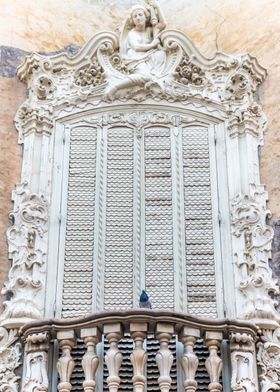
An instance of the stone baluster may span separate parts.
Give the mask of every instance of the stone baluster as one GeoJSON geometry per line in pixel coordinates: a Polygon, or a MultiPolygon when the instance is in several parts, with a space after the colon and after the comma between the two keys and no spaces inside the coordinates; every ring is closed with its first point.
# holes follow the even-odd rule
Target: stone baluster
{"type": "Polygon", "coordinates": [[[173,361],[173,356],[169,348],[168,349],[168,344],[174,333],[174,325],[167,323],[158,323],[156,326],[156,338],[160,344],[160,348],[156,355],[156,360],[159,370],[160,376],[158,380],[161,392],[168,392],[170,389],[172,380],[170,376],[170,372],[173,361]]]}
{"type": "MultiPolygon", "coordinates": [[[[22,392],[33,392],[34,390],[47,391],[49,386],[47,366],[48,359],[49,339],[48,333],[43,332],[41,333],[33,334],[28,336],[26,340],[26,344],[25,348],[26,352],[25,367],[25,376],[23,380],[23,385],[22,392]]],[[[5,385],[4,388],[5,391],[5,385]]]]}
{"type": "Polygon", "coordinates": [[[148,323],[130,323],[130,332],[133,339],[135,343],[135,348],[130,356],[133,367],[133,376],[132,380],[134,389],[134,392],[143,392],[145,388],[146,378],[144,374],[145,370],[145,366],[147,361],[147,354],[143,347],[144,339],[146,338],[148,329],[148,323]]]}
{"type": "Polygon", "coordinates": [[[252,336],[245,333],[232,333],[230,337],[230,350],[231,354],[232,374],[231,386],[233,391],[240,391],[257,392],[258,389],[255,377],[256,373],[256,362],[255,353],[254,340],[252,336]]]}
{"type": "Polygon", "coordinates": [[[114,324],[110,324],[104,325],[104,333],[109,342],[110,347],[105,356],[105,362],[107,366],[109,375],[106,380],[109,388],[109,392],[117,392],[121,381],[119,375],[119,371],[121,366],[122,360],[122,355],[118,348],[118,343],[122,336],[122,327],[120,323],[116,323],[114,324]]]}
{"type": "Polygon", "coordinates": [[[86,345],[87,350],[83,357],[82,361],[82,365],[85,377],[85,379],[83,383],[83,387],[85,392],[94,392],[96,385],[95,377],[96,373],[99,363],[99,359],[96,352],[96,347],[97,343],[101,340],[101,334],[97,327],[92,327],[94,328],[89,328],[81,329],[80,334],[81,337],[84,341],[86,345]]]}
{"type": "Polygon", "coordinates": [[[184,353],[181,364],[185,375],[184,386],[186,392],[195,392],[197,388],[197,382],[195,379],[196,372],[198,367],[199,361],[194,351],[194,346],[197,340],[200,336],[200,330],[184,326],[180,335],[180,339],[184,346],[184,353]]]}
{"type": "Polygon", "coordinates": [[[75,365],[74,361],[71,356],[71,351],[75,343],[75,335],[73,329],[68,331],[61,331],[57,333],[57,337],[62,353],[61,357],[58,359],[57,366],[58,374],[59,372],[60,381],[58,385],[58,390],[61,392],[70,392],[72,388],[70,381],[73,370],[75,365]]]}
{"type": "Polygon", "coordinates": [[[206,332],[205,337],[205,344],[208,348],[209,352],[209,356],[206,360],[206,368],[210,378],[210,383],[208,387],[210,392],[218,392],[222,391],[222,386],[219,381],[220,381],[220,377],[223,365],[222,360],[217,353],[220,347],[221,342],[223,338],[223,332],[218,332],[212,331],[210,332],[206,332]]]}

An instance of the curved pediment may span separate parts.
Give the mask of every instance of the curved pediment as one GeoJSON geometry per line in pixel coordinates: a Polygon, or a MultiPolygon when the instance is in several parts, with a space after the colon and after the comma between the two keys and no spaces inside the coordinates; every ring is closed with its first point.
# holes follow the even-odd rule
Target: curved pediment
{"type": "Polygon", "coordinates": [[[206,58],[186,35],[179,31],[165,29],[166,24],[159,6],[156,2],[153,9],[150,5],[142,6],[135,6],[118,33],[112,32],[102,32],[95,34],[77,54],[71,57],[66,52],[47,57],[35,53],[27,57],[24,62],[18,69],[18,77],[28,84],[29,96],[18,112],[16,119],[16,125],[22,139],[25,126],[29,129],[34,119],[40,119],[39,131],[43,133],[50,132],[50,120],[55,112],[66,113],[82,110],[87,106],[100,107],[113,103],[117,104],[147,102],[163,102],[186,106],[193,103],[196,108],[205,108],[209,111],[218,110],[230,115],[230,133],[234,135],[238,134],[240,124],[247,123],[247,117],[251,118],[248,129],[263,129],[265,122],[260,106],[255,102],[254,93],[266,75],[266,70],[260,66],[255,58],[248,55],[226,55],[219,52],[211,59],[206,58]],[[140,21],[134,20],[137,15],[140,21]]]}
{"type": "Polygon", "coordinates": [[[130,99],[141,101],[145,100],[148,96],[171,97],[175,100],[183,100],[190,96],[196,95],[219,102],[230,102],[237,101],[239,105],[250,96],[264,79],[266,75],[266,70],[260,66],[256,59],[248,55],[241,55],[229,56],[219,52],[211,59],[206,58],[195,46],[191,40],[181,32],[176,30],[163,30],[158,37],[160,41],[160,48],[150,51],[155,58],[139,59],[127,59],[122,53],[122,37],[112,32],[102,32],[95,34],[81,50],[75,56],[69,56],[66,52],[47,57],[35,53],[26,57],[25,61],[18,69],[18,75],[21,80],[27,83],[36,100],[55,100],[60,103],[71,98],[94,96],[106,101],[130,99]],[[158,73],[153,70],[154,65],[161,69],[158,73]]]}

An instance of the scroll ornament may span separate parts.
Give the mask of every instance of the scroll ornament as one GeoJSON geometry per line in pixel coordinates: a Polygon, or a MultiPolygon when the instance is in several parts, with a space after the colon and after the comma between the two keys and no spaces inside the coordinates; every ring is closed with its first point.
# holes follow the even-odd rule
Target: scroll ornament
{"type": "Polygon", "coordinates": [[[13,226],[8,229],[7,233],[9,256],[12,260],[12,266],[9,272],[9,277],[2,290],[2,294],[7,295],[9,299],[4,302],[5,309],[0,319],[37,319],[42,317],[42,312],[43,302],[40,296],[44,289],[44,283],[46,271],[47,234],[48,214],[48,203],[43,195],[30,192],[27,182],[17,186],[13,194],[13,199],[15,204],[14,211],[10,214],[14,222],[13,226]]]}
{"type": "Polygon", "coordinates": [[[237,195],[233,201],[232,206],[232,218],[233,234],[239,241],[239,251],[235,254],[239,271],[240,280],[239,287],[244,296],[244,306],[240,307],[242,312],[238,317],[253,321],[262,328],[270,324],[274,328],[278,326],[279,316],[275,308],[276,302],[268,295],[273,292],[275,294],[279,293],[279,289],[276,282],[272,277],[272,272],[269,266],[268,260],[271,252],[271,246],[273,235],[273,229],[267,225],[266,220],[270,213],[266,206],[267,194],[262,186],[251,185],[250,195],[237,195]]]}
{"type": "Polygon", "coordinates": [[[258,345],[258,352],[257,357],[258,363],[260,370],[260,376],[261,392],[265,392],[280,391],[280,327],[275,330],[263,330],[262,341],[258,345]]]}
{"type": "Polygon", "coordinates": [[[0,326],[0,392],[18,392],[18,382],[20,378],[16,374],[16,370],[21,364],[21,345],[17,339],[17,330],[14,329],[8,330],[0,326]]]}

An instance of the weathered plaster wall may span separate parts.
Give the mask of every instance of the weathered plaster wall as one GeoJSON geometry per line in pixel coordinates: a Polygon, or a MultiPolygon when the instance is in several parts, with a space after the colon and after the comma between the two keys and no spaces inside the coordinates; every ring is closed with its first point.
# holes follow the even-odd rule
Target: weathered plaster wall
{"type": "MultiPolygon", "coordinates": [[[[0,130],[1,146],[0,157],[1,161],[0,184],[0,288],[7,274],[8,268],[5,232],[8,226],[8,212],[12,207],[10,199],[15,183],[20,181],[21,149],[17,144],[17,135],[13,125],[13,118],[17,108],[25,98],[25,87],[14,78],[15,68],[24,52],[37,51],[48,52],[57,51],[68,45],[82,46],[93,34],[101,30],[113,30],[118,27],[127,11],[128,6],[137,2],[136,0],[90,0],[39,0],[35,2],[30,0],[1,0],[0,27],[0,44],[6,47],[1,49],[0,76],[0,103],[1,107],[0,130]]],[[[261,181],[266,184],[270,199],[269,206],[273,214],[272,219],[276,234],[274,245],[274,257],[272,264],[275,272],[279,270],[280,234],[278,219],[280,221],[280,136],[278,130],[280,126],[280,118],[278,106],[280,99],[280,57],[280,25],[279,21],[280,9],[280,0],[175,0],[159,0],[168,19],[168,27],[182,30],[193,40],[202,53],[210,57],[218,50],[231,54],[248,52],[257,57],[259,61],[268,71],[268,77],[260,91],[260,99],[268,116],[269,124],[265,137],[265,144],[261,152],[261,181]]]]}

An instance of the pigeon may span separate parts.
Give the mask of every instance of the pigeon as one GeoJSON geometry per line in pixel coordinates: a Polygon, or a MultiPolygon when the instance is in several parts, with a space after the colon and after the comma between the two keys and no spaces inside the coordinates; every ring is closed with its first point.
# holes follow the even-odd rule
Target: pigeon
{"type": "Polygon", "coordinates": [[[150,300],[148,295],[145,290],[142,290],[142,292],[140,296],[139,303],[139,307],[142,308],[147,308],[151,309],[152,308],[152,304],[151,300],[150,300]]]}

